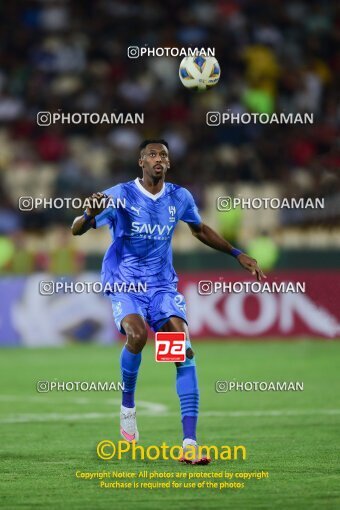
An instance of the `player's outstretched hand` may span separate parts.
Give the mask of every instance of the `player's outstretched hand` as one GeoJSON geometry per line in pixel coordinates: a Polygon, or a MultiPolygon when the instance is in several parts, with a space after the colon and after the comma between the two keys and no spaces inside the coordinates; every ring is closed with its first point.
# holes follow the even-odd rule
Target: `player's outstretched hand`
{"type": "Polygon", "coordinates": [[[87,214],[93,217],[94,217],[101,213],[106,208],[106,204],[109,198],[107,195],[99,192],[95,193],[94,193],[88,198],[88,202],[92,205],[86,209],[87,214]]]}
{"type": "Polygon", "coordinates": [[[262,278],[267,278],[262,271],[258,265],[256,260],[243,253],[237,256],[237,258],[241,266],[243,267],[247,270],[252,273],[252,275],[256,276],[257,280],[261,282],[262,278]]]}

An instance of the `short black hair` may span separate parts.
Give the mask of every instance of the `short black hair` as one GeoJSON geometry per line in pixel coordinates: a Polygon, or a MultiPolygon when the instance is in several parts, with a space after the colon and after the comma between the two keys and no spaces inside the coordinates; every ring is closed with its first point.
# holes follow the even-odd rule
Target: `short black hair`
{"type": "Polygon", "coordinates": [[[152,144],[161,144],[165,146],[166,146],[167,149],[169,149],[168,142],[163,139],[146,139],[141,143],[139,147],[140,151],[143,151],[146,147],[147,145],[152,144]]]}

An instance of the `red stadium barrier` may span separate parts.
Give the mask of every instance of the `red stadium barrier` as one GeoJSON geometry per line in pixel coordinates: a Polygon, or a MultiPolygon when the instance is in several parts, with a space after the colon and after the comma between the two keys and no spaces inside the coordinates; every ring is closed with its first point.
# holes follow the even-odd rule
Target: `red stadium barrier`
{"type": "Polygon", "coordinates": [[[336,297],[339,293],[340,283],[340,273],[336,271],[283,271],[272,273],[266,281],[270,284],[284,282],[305,282],[305,292],[272,292],[238,292],[240,285],[235,292],[219,292],[201,296],[198,291],[198,281],[205,280],[222,283],[254,281],[253,277],[248,277],[247,273],[208,272],[186,273],[180,275],[179,289],[184,295],[186,299],[189,325],[192,336],[198,338],[228,338],[243,337],[252,338],[275,337],[292,337],[301,336],[331,338],[340,337],[340,307],[336,297]]]}

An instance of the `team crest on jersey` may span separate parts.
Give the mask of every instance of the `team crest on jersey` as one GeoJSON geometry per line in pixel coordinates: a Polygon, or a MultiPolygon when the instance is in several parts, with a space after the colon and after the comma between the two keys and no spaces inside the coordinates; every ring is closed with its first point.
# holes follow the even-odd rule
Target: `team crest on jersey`
{"type": "Polygon", "coordinates": [[[169,206],[169,212],[170,216],[169,218],[169,222],[175,222],[176,220],[175,216],[176,212],[176,207],[174,206],[169,206]]]}

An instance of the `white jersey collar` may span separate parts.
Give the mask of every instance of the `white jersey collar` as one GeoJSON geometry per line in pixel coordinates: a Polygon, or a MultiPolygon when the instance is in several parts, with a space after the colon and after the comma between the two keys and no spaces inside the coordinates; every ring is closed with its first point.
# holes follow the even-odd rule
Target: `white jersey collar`
{"type": "Polygon", "coordinates": [[[152,199],[152,200],[156,200],[162,196],[165,190],[165,183],[163,183],[163,187],[162,188],[157,194],[153,194],[146,190],[140,182],[138,176],[134,181],[139,190],[146,196],[152,199]]]}

